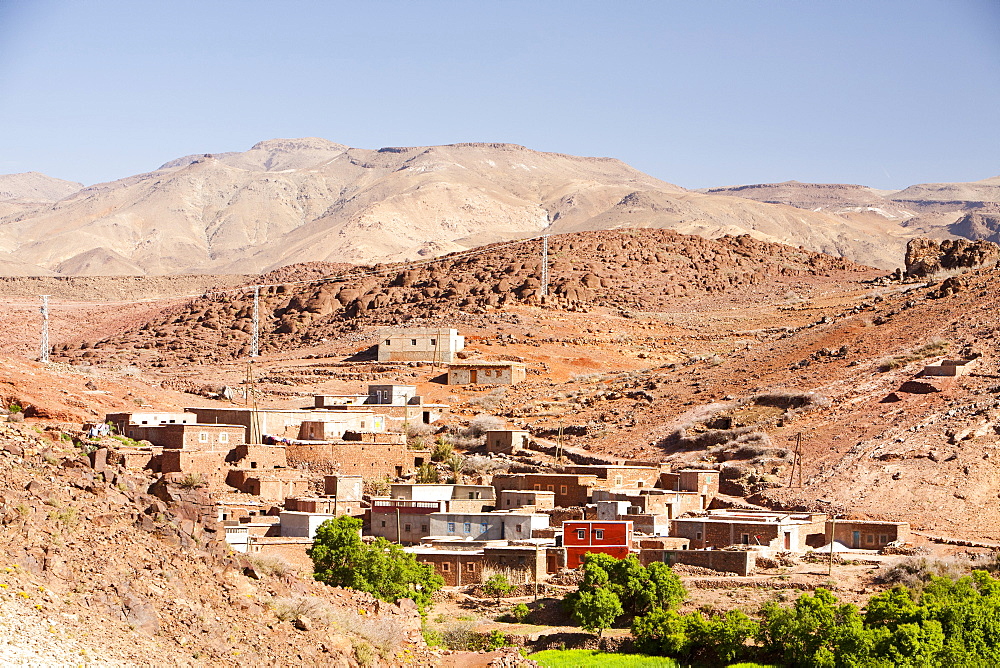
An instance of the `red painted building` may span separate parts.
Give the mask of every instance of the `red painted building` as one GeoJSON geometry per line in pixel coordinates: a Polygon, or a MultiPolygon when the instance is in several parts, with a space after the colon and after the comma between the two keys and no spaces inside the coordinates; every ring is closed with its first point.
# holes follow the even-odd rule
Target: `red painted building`
{"type": "Polygon", "coordinates": [[[629,555],[633,534],[633,523],[629,521],[565,521],[563,525],[563,544],[566,554],[566,568],[578,569],[586,553],[605,553],[622,560],[629,555]]]}

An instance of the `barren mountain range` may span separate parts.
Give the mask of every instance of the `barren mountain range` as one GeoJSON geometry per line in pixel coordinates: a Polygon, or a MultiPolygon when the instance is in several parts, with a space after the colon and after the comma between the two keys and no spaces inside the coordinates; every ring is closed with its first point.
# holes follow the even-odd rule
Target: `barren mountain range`
{"type": "Polygon", "coordinates": [[[517,145],[478,143],[429,147],[358,149],[316,138],[264,140],[245,152],[190,156],[172,160],[154,171],[84,188],[35,173],[0,176],[0,275],[115,275],[193,273],[252,273],[307,261],[394,261],[438,255],[487,243],[546,234],[628,227],[666,228],[712,238],[727,234],[743,234],[835,255],[887,269],[901,265],[905,241],[913,235],[996,237],[1000,178],[966,184],[924,184],[893,193],[857,186],[788,183],[692,191],[655,179],[615,159],[579,157],[533,151],[517,145]]]}

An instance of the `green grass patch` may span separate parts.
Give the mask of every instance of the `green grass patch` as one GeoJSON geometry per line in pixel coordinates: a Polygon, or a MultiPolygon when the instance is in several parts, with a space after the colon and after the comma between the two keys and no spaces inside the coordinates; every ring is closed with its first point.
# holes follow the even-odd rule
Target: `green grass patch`
{"type": "Polygon", "coordinates": [[[611,668],[680,668],[680,664],[675,660],[665,657],[659,657],[636,654],[617,654],[607,653],[591,650],[577,649],[579,650],[547,650],[532,654],[528,658],[547,668],[588,668],[592,667],[611,668]]]}

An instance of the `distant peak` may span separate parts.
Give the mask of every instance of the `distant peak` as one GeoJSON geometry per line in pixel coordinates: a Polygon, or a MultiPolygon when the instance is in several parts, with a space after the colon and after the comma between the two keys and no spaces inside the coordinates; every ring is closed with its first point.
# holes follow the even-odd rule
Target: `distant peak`
{"type": "Polygon", "coordinates": [[[326,139],[314,137],[307,137],[305,138],[278,138],[261,141],[252,146],[250,150],[279,151],[320,150],[345,150],[349,147],[336,143],[326,139]]]}

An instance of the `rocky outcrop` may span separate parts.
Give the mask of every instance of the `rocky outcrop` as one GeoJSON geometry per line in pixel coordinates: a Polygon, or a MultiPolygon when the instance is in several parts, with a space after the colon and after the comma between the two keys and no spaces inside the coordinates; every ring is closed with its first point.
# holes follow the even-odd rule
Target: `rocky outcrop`
{"type": "MultiPolygon", "coordinates": [[[[394,326],[419,318],[448,316],[455,322],[468,315],[482,315],[505,307],[525,304],[578,312],[596,307],[653,310],[672,300],[750,290],[767,291],[767,286],[794,277],[823,276],[836,272],[860,278],[869,269],[841,258],[763,241],[744,235],[710,240],[666,230],[650,229],[589,232],[550,236],[549,292],[542,296],[540,246],[537,240],[487,247],[474,254],[458,254],[420,265],[377,265],[337,274],[311,284],[293,283],[295,272],[281,272],[288,283],[263,288],[260,298],[264,351],[301,345],[324,338],[341,337],[363,325],[394,326]]],[[[102,357],[102,350],[126,351],[131,356],[245,356],[252,329],[252,291],[207,296],[129,331],[89,344],[60,345],[55,353],[59,359],[93,359],[102,357]]],[[[304,273],[307,281],[317,276],[310,268],[304,273]]]]}
{"type": "Polygon", "coordinates": [[[920,238],[908,241],[905,258],[906,274],[915,277],[924,277],[951,270],[963,270],[981,267],[994,267],[1000,259],[1000,245],[987,241],[968,241],[963,239],[938,241],[920,238]]]}

